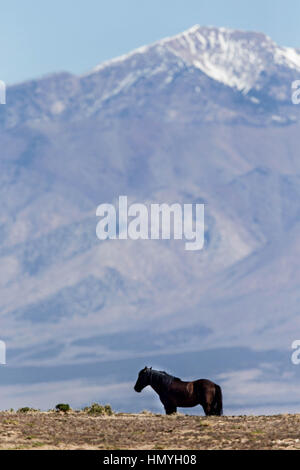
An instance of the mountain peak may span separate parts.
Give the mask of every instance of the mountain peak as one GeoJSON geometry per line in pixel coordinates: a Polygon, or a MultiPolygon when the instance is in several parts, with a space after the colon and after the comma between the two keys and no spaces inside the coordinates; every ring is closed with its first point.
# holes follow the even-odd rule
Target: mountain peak
{"type": "Polygon", "coordinates": [[[198,68],[208,76],[216,80],[246,93],[253,88],[258,89],[261,73],[281,66],[300,71],[300,51],[292,48],[280,47],[269,37],[262,33],[236,30],[220,27],[195,25],[181,34],[163,41],[167,47],[182,58],[189,64],[198,68]]]}
{"type": "Polygon", "coordinates": [[[166,54],[170,52],[186,64],[197,68],[211,78],[246,94],[252,89],[257,90],[262,89],[261,78],[263,74],[268,75],[273,73],[275,69],[283,67],[300,72],[300,50],[287,47],[279,47],[269,36],[259,32],[235,30],[230,28],[210,26],[201,26],[197,24],[174,36],[165,38],[147,46],[142,46],[129,53],[103,63],[92,70],[91,74],[99,71],[108,66],[119,64],[134,56],[147,54],[157,49],[163,61],[162,47],[166,54]]]}
{"type": "Polygon", "coordinates": [[[278,46],[272,39],[261,33],[234,30],[221,27],[195,25],[175,36],[166,38],[101,64],[87,74],[79,77],[68,75],[58,75],[21,84],[9,90],[10,107],[0,109],[0,122],[9,129],[27,121],[36,122],[67,118],[72,120],[97,114],[104,106],[107,110],[112,99],[122,109],[131,109],[121,101],[125,96],[129,97],[129,101],[148,111],[150,97],[152,106],[159,94],[168,104],[165,108],[165,119],[177,119],[183,112],[183,102],[179,103],[178,95],[182,93],[187,97],[186,105],[189,112],[185,115],[185,119],[192,119],[190,103],[198,102],[200,110],[193,109],[199,119],[211,121],[244,119],[248,122],[268,122],[275,125],[283,125],[297,121],[297,109],[286,106],[291,104],[291,83],[299,78],[300,70],[300,50],[278,46]],[[242,103],[245,99],[250,108],[236,106],[237,102],[242,103]]]}
{"type": "Polygon", "coordinates": [[[189,66],[196,67],[212,79],[243,92],[247,93],[252,89],[260,90],[261,86],[261,80],[262,74],[272,74],[274,70],[283,67],[300,72],[300,50],[279,46],[269,37],[263,33],[230,29],[225,27],[203,26],[197,24],[174,36],[165,38],[147,46],[143,46],[129,53],[103,63],[94,68],[89,74],[96,73],[108,66],[119,64],[127,60],[141,56],[146,56],[156,50],[162,61],[171,55],[175,56],[189,66]]]}

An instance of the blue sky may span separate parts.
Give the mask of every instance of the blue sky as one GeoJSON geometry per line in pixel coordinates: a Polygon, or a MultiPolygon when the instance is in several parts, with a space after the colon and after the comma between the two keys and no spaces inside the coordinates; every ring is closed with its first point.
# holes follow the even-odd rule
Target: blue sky
{"type": "Polygon", "coordinates": [[[173,35],[196,24],[223,26],[235,28],[263,31],[272,37],[278,44],[300,47],[300,0],[150,0],[32,0],[0,0],[1,15],[0,48],[1,59],[0,78],[8,83],[13,83],[57,71],[65,70],[75,73],[83,73],[103,61],[129,51],[142,45],[150,43],[163,37],[173,35]]]}

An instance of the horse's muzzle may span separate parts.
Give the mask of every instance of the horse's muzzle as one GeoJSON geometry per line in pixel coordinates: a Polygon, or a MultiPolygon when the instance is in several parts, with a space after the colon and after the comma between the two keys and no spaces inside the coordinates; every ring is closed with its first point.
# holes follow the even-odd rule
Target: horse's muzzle
{"type": "Polygon", "coordinates": [[[135,384],[134,389],[135,391],[139,393],[141,392],[141,388],[140,390],[135,384]]]}

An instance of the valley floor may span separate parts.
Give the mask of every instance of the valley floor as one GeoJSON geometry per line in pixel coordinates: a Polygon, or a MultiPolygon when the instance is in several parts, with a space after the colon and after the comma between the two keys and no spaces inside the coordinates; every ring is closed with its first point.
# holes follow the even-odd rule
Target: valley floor
{"type": "Polygon", "coordinates": [[[210,417],[178,415],[167,417],[163,415],[156,415],[145,412],[140,414],[116,414],[112,416],[91,416],[84,412],[72,412],[68,413],[46,412],[20,413],[0,412],[0,449],[104,449],[108,450],[119,449],[155,449],[178,450],[226,449],[300,449],[300,415],[280,415],[276,416],[210,417]]]}

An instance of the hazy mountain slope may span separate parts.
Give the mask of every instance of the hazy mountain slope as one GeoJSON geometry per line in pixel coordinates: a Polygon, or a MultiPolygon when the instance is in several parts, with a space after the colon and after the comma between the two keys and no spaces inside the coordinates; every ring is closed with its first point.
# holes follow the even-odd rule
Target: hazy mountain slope
{"type": "MultiPolygon", "coordinates": [[[[33,384],[39,382],[31,367],[48,367],[49,381],[54,380],[54,367],[129,359],[152,360],[156,357],[162,368],[176,368],[169,354],[195,353],[190,373],[216,375],[254,367],[266,378],[260,363],[269,362],[268,379],[277,380],[287,372],[293,381],[296,369],[290,368],[288,352],[298,328],[298,284],[300,280],[298,254],[300,185],[300,161],[298,157],[299,108],[291,104],[291,82],[300,76],[300,51],[278,46],[262,34],[196,26],[173,38],[168,38],[103,64],[80,78],[64,73],[9,87],[6,106],[0,106],[0,194],[2,205],[0,220],[0,281],[2,338],[7,341],[9,368],[24,367],[22,374],[33,384]],[[184,241],[99,241],[96,237],[96,207],[103,202],[117,202],[119,195],[127,195],[131,202],[206,202],[204,251],[191,253],[184,251],[184,241]],[[197,364],[198,352],[224,347],[231,351],[220,368],[213,363],[211,371],[197,364]],[[276,350],[280,357],[272,360],[272,354],[260,362],[253,358],[251,348],[261,351],[276,350]],[[244,347],[246,359],[236,366],[234,347],[244,347]]],[[[133,372],[128,367],[126,376],[110,375],[108,363],[101,379],[111,382],[132,380],[133,372]]],[[[18,383],[18,374],[8,372],[3,375],[5,384],[18,383]]],[[[70,379],[85,378],[83,365],[70,379]]],[[[258,403],[249,396],[240,406],[258,403]]],[[[186,370],[183,365],[178,373],[184,375],[186,370]]]]}

